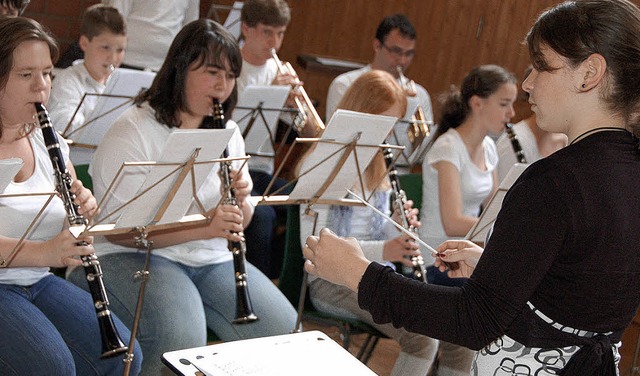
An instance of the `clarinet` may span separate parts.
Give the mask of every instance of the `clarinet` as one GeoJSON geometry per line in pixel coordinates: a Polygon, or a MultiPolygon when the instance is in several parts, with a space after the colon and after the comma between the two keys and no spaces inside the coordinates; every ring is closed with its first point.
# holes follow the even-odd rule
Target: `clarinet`
{"type": "MultiPolygon", "coordinates": [[[[246,245],[244,241],[229,241],[229,248],[232,253],[235,274],[236,294],[236,315],[232,323],[235,324],[241,324],[250,323],[258,320],[258,317],[254,314],[249,294],[246,267],[245,268],[246,260],[246,245]]],[[[230,161],[220,162],[221,186],[223,192],[228,192],[223,201],[224,204],[237,206],[238,204],[234,191],[230,187],[232,182],[230,175],[232,168],[230,161]]],[[[213,103],[213,129],[225,129],[225,121],[222,106],[218,100],[214,98],[213,103]]],[[[226,148],[223,155],[225,159],[228,157],[228,148],[226,148]]],[[[244,234],[240,232],[236,234],[244,239],[244,234]]]]}
{"type": "Polygon", "coordinates": [[[513,125],[509,123],[505,123],[505,126],[507,135],[510,140],[518,161],[520,163],[527,163],[523,150],[515,133],[513,129],[513,125]]]}
{"type": "MultiPolygon", "coordinates": [[[[97,316],[102,340],[102,350],[101,359],[110,358],[127,351],[128,347],[124,345],[115,326],[108,306],[109,304],[105,287],[102,278],[103,274],[98,260],[95,254],[80,257],[82,262],[97,316]]],[[[88,221],[78,212],[78,206],[74,204],[75,196],[70,190],[72,181],[72,177],[67,168],[60,149],[58,139],[46,109],[41,103],[35,103],[39,123],[43,136],[54,170],[56,182],[56,190],[60,195],[65,207],[70,226],[78,226],[87,225],[88,221]]],[[[84,241],[77,245],[88,245],[84,241]]]]}
{"type": "MultiPolygon", "coordinates": [[[[406,193],[402,190],[398,176],[397,171],[393,162],[393,154],[392,149],[387,147],[383,151],[384,160],[389,171],[388,173],[393,191],[393,200],[395,208],[401,213],[402,227],[413,233],[417,233],[415,227],[409,223],[408,213],[405,209],[405,204],[407,201],[406,193]]],[[[417,280],[427,283],[423,257],[421,256],[411,256],[412,270],[412,277],[417,280]]]]}

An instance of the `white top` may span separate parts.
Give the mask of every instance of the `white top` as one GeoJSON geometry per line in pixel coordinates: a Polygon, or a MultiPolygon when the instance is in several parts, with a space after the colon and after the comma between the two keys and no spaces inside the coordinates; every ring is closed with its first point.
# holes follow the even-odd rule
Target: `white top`
{"type": "MultiPolygon", "coordinates": [[[[123,162],[157,161],[170,133],[177,129],[168,127],[156,121],[153,109],[146,103],[139,107],[131,107],[117,120],[107,133],[95,153],[89,171],[92,176],[96,199],[101,200],[123,162]]],[[[153,253],[190,266],[199,266],[219,263],[231,260],[232,256],[228,249],[227,239],[222,238],[195,240],[163,248],[154,248],[153,253]]],[[[149,170],[148,166],[135,171],[131,170],[127,177],[128,184],[118,185],[101,210],[104,217],[133,197],[144,182],[149,170]]],[[[197,194],[206,210],[213,208],[221,200],[220,183],[217,169],[215,165],[197,194]]],[[[236,124],[232,121],[227,121],[226,127],[236,129],[228,145],[229,156],[244,156],[244,143],[236,124]]],[[[94,246],[98,255],[119,252],[136,252],[136,249],[110,243],[101,237],[96,237],[94,246]]],[[[252,184],[246,165],[243,169],[243,176],[252,184]]],[[[234,168],[238,170],[244,161],[233,161],[234,168]]],[[[193,205],[188,214],[200,213],[193,205]]]]}
{"type": "MultiPolygon", "coordinates": [[[[437,162],[444,161],[451,162],[460,173],[461,188],[463,203],[463,214],[470,216],[478,217],[480,213],[480,207],[482,203],[492,191],[494,183],[492,174],[498,163],[498,157],[495,143],[489,136],[485,137],[483,143],[486,171],[482,171],[473,163],[461,137],[455,129],[450,129],[436,140],[426,156],[422,166],[423,182],[423,192],[421,214],[422,225],[419,229],[420,238],[434,248],[446,240],[454,237],[447,236],[444,230],[440,214],[437,171],[431,165],[437,162]]],[[[425,262],[434,261],[430,254],[424,254],[425,262]]]]}
{"type": "MultiPolygon", "coordinates": [[[[385,221],[383,225],[384,240],[371,240],[372,220],[379,215],[370,208],[366,206],[352,206],[352,214],[350,223],[351,227],[351,232],[346,236],[355,237],[358,241],[366,258],[379,263],[385,263],[383,256],[383,251],[384,243],[387,239],[391,239],[400,235],[400,233],[389,221],[385,221]]],[[[304,213],[306,206],[300,205],[300,239],[301,245],[304,245],[308,236],[314,235],[313,232],[314,217],[304,213]]],[[[316,228],[316,236],[322,228],[335,226],[335,224],[329,223],[330,209],[331,205],[317,205],[313,207],[313,211],[318,213],[316,228]]],[[[390,204],[391,189],[386,194],[381,211],[388,215],[391,215],[390,204]]],[[[309,276],[310,282],[317,277],[309,276]]],[[[366,191],[365,196],[368,197],[371,193],[366,191]]]]}
{"type": "MultiPolygon", "coordinates": [[[[513,130],[524,153],[525,158],[528,164],[532,163],[542,158],[539,152],[536,139],[533,133],[525,121],[523,120],[513,125],[513,130]]],[[[502,181],[508,172],[515,163],[518,163],[511,141],[505,131],[496,142],[499,157],[498,172],[498,180],[502,181]]]]}
{"type": "MultiPolygon", "coordinates": [[[[270,58],[261,66],[252,65],[243,59],[243,64],[240,76],[237,78],[238,96],[240,98],[245,88],[249,85],[271,85],[277,75],[278,69],[277,64],[273,58],[270,58]]],[[[261,171],[270,175],[273,175],[274,171],[274,158],[270,157],[252,156],[248,162],[250,169],[253,170],[261,171]]]]}
{"type": "MultiPolygon", "coordinates": [[[[67,133],[83,125],[89,118],[93,112],[98,101],[98,97],[93,95],[89,95],[83,98],[87,94],[103,94],[106,88],[106,84],[101,84],[91,77],[84,64],[84,60],[77,60],[71,66],[59,71],[52,82],[51,94],[47,107],[54,128],[61,134],[65,131],[69,122],[73,116],[73,121],[67,133]],[[80,104],[82,105],[74,117],[74,113],[80,104]]],[[[71,159],[74,165],[88,164],[93,153],[93,149],[81,148],[75,147],[71,153],[71,159]]],[[[73,140],[74,136],[68,137],[73,140]]]]}
{"type": "Polygon", "coordinates": [[[155,71],[159,70],[174,38],[184,25],[199,18],[200,0],[102,0],[103,3],[117,8],[124,18],[127,26],[128,40],[124,63],[133,66],[143,68],[149,68],[155,71]]]}
{"type": "MultiPolygon", "coordinates": [[[[347,90],[353,83],[357,79],[365,73],[371,71],[371,64],[367,66],[341,74],[335,78],[329,86],[326,103],[326,116],[327,122],[336,110],[339,103],[347,90]]],[[[414,152],[407,136],[408,123],[397,122],[394,126],[394,133],[397,135],[397,144],[401,146],[405,146],[404,155],[408,157],[414,152]]],[[[416,83],[416,90],[420,105],[426,117],[425,121],[433,122],[433,114],[430,96],[424,87],[416,83]]],[[[407,162],[404,158],[398,158],[397,164],[406,166],[407,162]]],[[[421,145],[420,150],[422,151],[428,142],[429,138],[428,136],[421,145]]],[[[396,143],[393,138],[388,142],[396,143]]]]}
{"type": "MultiPolygon", "coordinates": [[[[32,196],[29,197],[0,198],[0,234],[10,238],[19,239],[24,233],[50,196],[32,196]]],[[[28,136],[34,153],[35,161],[34,173],[26,181],[18,183],[11,182],[2,193],[7,194],[13,194],[47,192],[54,192],[56,183],[52,164],[40,130],[36,129],[28,136]]],[[[26,239],[38,241],[46,241],[58,235],[65,226],[66,211],[63,203],[59,196],[55,196],[49,204],[26,239]]],[[[24,286],[32,285],[49,274],[49,267],[20,267],[18,268],[0,268],[0,283],[24,286]]],[[[63,157],[68,161],[69,149],[65,142],[59,142],[63,157]]]]}

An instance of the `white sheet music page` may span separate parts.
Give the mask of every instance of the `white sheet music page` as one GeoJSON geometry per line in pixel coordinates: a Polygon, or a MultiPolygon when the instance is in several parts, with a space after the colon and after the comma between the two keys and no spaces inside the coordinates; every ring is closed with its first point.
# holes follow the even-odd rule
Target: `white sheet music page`
{"type": "Polygon", "coordinates": [[[163,355],[163,361],[168,362],[183,375],[194,375],[197,370],[208,376],[318,376],[343,375],[365,376],[376,375],[372,371],[341,346],[319,330],[285,335],[229,342],[191,349],[170,352],[163,355]]]}
{"type": "Polygon", "coordinates": [[[247,154],[269,156],[273,156],[274,151],[269,134],[275,139],[276,129],[280,112],[284,105],[291,89],[289,85],[248,85],[239,97],[237,106],[232,115],[232,119],[237,123],[243,135],[247,127],[251,121],[251,128],[246,135],[245,140],[245,149],[247,154]],[[259,105],[262,109],[258,110],[259,105]]]}
{"type": "Polygon", "coordinates": [[[132,97],[136,96],[142,89],[150,88],[156,73],[122,68],[117,68],[110,76],[105,90],[102,95],[99,95],[94,109],[90,116],[85,119],[85,122],[92,121],[82,129],[78,131],[71,129],[66,131],[64,137],[72,140],[76,143],[97,146],[102,139],[109,128],[120,115],[133,104],[129,98],[115,97],[110,97],[106,95],[132,97]],[[128,100],[131,103],[125,104],[128,100]]]}
{"type": "Polygon", "coordinates": [[[11,182],[15,176],[23,166],[23,159],[19,158],[0,159],[0,193],[2,193],[5,189],[11,182]]]}
{"type": "MultiPolygon", "coordinates": [[[[201,149],[195,161],[205,161],[220,158],[230,139],[235,129],[199,129],[185,130],[177,129],[171,133],[163,149],[162,156],[157,162],[174,163],[187,162],[196,149],[201,149]]],[[[149,224],[161,206],[164,200],[176,181],[177,173],[170,177],[128,205],[116,223],[116,228],[134,227],[149,224]]],[[[187,177],[180,187],[159,223],[169,223],[178,221],[186,214],[193,200],[191,177],[187,177]]],[[[138,192],[142,192],[178,167],[177,165],[164,166],[154,165],[151,169],[144,183],[138,192]]],[[[195,165],[196,190],[198,189],[208,175],[218,170],[218,163],[195,165]]],[[[122,179],[118,184],[126,184],[126,180],[122,179]]]]}
{"type": "MultiPolygon", "coordinates": [[[[322,135],[321,140],[333,140],[345,143],[351,142],[359,133],[361,135],[356,145],[362,145],[356,148],[360,172],[357,167],[355,157],[352,153],[328,188],[320,198],[330,200],[339,199],[345,197],[345,188],[352,188],[358,181],[358,173],[363,173],[379,149],[375,147],[364,147],[363,145],[376,146],[382,144],[389,134],[397,119],[394,117],[368,114],[344,110],[337,110],[328,123],[322,135]]],[[[314,196],[319,188],[336,167],[342,154],[339,150],[345,146],[337,144],[318,142],[315,148],[304,162],[300,172],[300,177],[294,189],[289,196],[290,199],[307,199],[314,196]],[[324,162],[321,162],[336,152],[333,156],[324,162]],[[309,171],[313,166],[317,166],[313,171],[309,171]],[[308,171],[309,173],[301,176],[308,171]]]]}

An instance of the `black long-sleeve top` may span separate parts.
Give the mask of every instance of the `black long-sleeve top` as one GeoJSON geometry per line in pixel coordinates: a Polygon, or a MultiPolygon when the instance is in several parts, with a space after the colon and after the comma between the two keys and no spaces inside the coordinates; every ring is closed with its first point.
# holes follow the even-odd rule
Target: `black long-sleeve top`
{"type": "Polygon", "coordinates": [[[369,311],[377,323],[391,322],[395,326],[479,350],[504,334],[528,347],[551,347],[589,344],[589,340],[560,332],[535,315],[527,305],[528,301],[553,320],[574,328],[601,333],[614,332],[609,336],[612,342],[617,342],[632,319],[640,302],[640,152],[637,141],[628,132],[605,131],[595,133],[530,166],[507,193],[482,257],[469,281],[461,288],[429,285],[407,279],[376,263],[370,265],[360,281],[358,294],[360,307],[369,311]]]}

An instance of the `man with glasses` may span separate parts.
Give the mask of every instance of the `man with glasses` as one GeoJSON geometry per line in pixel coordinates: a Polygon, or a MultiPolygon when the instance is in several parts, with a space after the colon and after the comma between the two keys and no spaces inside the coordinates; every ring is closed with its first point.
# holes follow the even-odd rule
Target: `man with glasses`
{"type": "MultiPolygon", "coordinates": [[[[354,81],[364,73],[374,69],[387,71],[400,81],[399,69],[404,73],[410,65],[415,54],[415,50],[417,34],[414,27],[406,16],[402,14],[396,14],[385,17],[379,25],[373,43],[374,56],[370,64],[362,68],[344,73],[335,78],[329,87],[326,104],[326,116],[327,122],[334,113],[339,102],[346,91],[354,81]]],[[[429,94],[422,86],[416,84],[407,94],[418,98],[420,107],[424,113],[425,117],[424,121],[433,122],[432,106],[429,94]]],[[[404,155],[408,156],[412,155],[411,144],[406,136],[408,123],[399,122],[394,128],[394,132],[398,139],[389,141],[406,147],[404,155]]],[[[396,162],[400,165],[408,165],[409,161],[405,158],[401,158],[396,162]]],[[[426,145],[426,138],[419,149],[426,145]]],[[[411,163],[419,163],[419,160],[415,160],[411,163]]]]}
{"type": "Polygon", "coordinates": [[[24,11],[30,3],[30,0],[0,0],[0,16],[14,17],[21,16],[24,11]]]}

